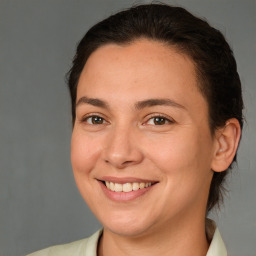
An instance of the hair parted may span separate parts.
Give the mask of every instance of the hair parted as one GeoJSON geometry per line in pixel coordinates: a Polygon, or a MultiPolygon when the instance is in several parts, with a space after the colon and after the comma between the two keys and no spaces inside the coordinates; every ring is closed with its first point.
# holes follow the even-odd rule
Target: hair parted
{"type": "MultiPolygon", "coordinates": [[[[152,40],[159,41],[176,48],[179,52],[188,56],[193,60],[196,68],[199,88],[208,103],[209,111],[209,126],[213,135],[216,129],[224,126],[227,120],[231,118],[236,118],[239,122],[242,130],[243,124],[243,104],[240,80],[235,59],[232,51],[221,32],[209,25],[206,21],[196,17],[183,8],[162,4],[146,4],[136,6],[113,15],[95,25],[87,32],[78,45],[71,69],[67,75],[72,105],[72,117],[74,125],[76,117],[76,101],[77,87],[80,75],[89,56],[101,46],[112,43],[117,44],[128,44],[141,38],[146,38],[152,40]]],[[[222,172],[214,172],[208,198],[207,209],[208,213],[216,204],[222,203],[224,189],[223,184],[228,171],[236,160],[236,154],[233,161],[227,170],[222,172]]]]}

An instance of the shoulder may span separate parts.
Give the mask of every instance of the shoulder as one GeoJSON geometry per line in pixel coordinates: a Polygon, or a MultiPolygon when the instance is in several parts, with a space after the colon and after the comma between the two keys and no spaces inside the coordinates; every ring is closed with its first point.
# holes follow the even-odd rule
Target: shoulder
{"type": "Polygon", "coordinates": [[[96,253],[98,240],[101,234],[101,230],[99,230],[91,236],[87,238],[69,243],[65,244],[52,246],[48,248],[32,253],[26,256],[68,256],[72,255],[76,256],[89,255],[93,256],[94,255],[96,256],[96,253]]]}
{"type": "Polygon", "coordinates": [[[88,240],[88,238],[87,238],[85,239],[84,239],[70,243],[60,245],[52,246],[48,248],[38,251],[28,255],[26,256],[49,256],[54,255],[58,256],[59,255],[70,255],[78,253],[81,247],[86,247],[88,240]]]}

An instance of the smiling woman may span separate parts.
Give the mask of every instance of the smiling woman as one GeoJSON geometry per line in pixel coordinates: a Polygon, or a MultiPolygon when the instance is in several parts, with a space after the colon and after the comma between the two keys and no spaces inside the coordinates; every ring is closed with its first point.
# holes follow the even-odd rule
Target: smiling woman
{"type": "Polygon", "coordinates": [[[152,4],[138,6],[112,16],[91,28],[79,44],[69,76],[69,86],[72,100],[73,130],[71,148],[71,158],[75,179],[81,195],[104,227],[90,238],[68,244],[49,248],[32,255],[154,255],[194,255],[221,256],[227,255],[225,247],[218,231],[213,222],[206,219],[206,215],[221,199],[221,184],[236,155],[242,127],[242,110],[243,106],[240,82],[232,52],[220,32],[211,27],[204,21],[193,16],[184,9],[165,5],[152,4]]]}

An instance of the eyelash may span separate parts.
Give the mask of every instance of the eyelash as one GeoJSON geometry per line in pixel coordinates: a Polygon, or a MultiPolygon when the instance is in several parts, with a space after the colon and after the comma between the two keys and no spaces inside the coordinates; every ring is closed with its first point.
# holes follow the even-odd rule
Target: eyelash
{"type": "Polygon", "coordinates": [[[156,126],[160,126],[168,124],[170,124],[174,123],[174,120],[170,118],[160,114],[156,114],[151,116],[150,117],[145,123],[148,123],[151,119],[155,119],[158,118],[163,119],[165,123],[160,125],[153,124],[156,126]]]}
{"type": "MultiPolygon", "coordinates": [[[[85,123],[85,122],[89,124],[89,125],[102,125],[108,123],[105,119],[105,118],[101,116],[98,114],[91,114],[86,116],[81,119],[81,123],[85,123]],[[98,118],[102,120],[102,123],[93,123],[92,119],[90,123],[88,121],[88,120],[93,118],[98,118]]],[[[162,126],[167,124],[171,124],[175,122],[174,120],[170,118],[160,114],[154,114],[149,117],[146,122],[145,122],[141,125],[145,125],[148,124],[150,120],[153,120],[157,118],[163,119],[161,120],[165,122],[162,124],[158,124],[158,125],[154,123],[155,124],[150,124],[148,125],[157,126],[162,126]]]]}
{"type": "Polygon", "coordinates": [[[85,122],[89,124],[89,125],[100,125],[108,122],[101,116],[97,114],[91,114],[86,116],[85,116],[81,119],[81,123],[84,123],[85,122]],[[93,124],[91,120],[91,123],[88,122],[88,121],[91,117],[91,119],[94,118],[99,118],[103,120],[103,123],[99,124],[93,124]]]}

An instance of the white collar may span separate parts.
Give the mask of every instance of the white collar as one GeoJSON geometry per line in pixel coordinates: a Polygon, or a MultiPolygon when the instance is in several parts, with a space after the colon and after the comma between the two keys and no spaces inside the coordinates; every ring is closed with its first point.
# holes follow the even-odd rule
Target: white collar
{"type": "Polygon", "coordinates": [[[210,241],[210,245],[207,253],[206,256],[227,256],[227,252],[226,248],[219,231],[217,227],[216,226],[215,222],[209,219],[206,219],[206,232],[208,240],[210,241]]]}

